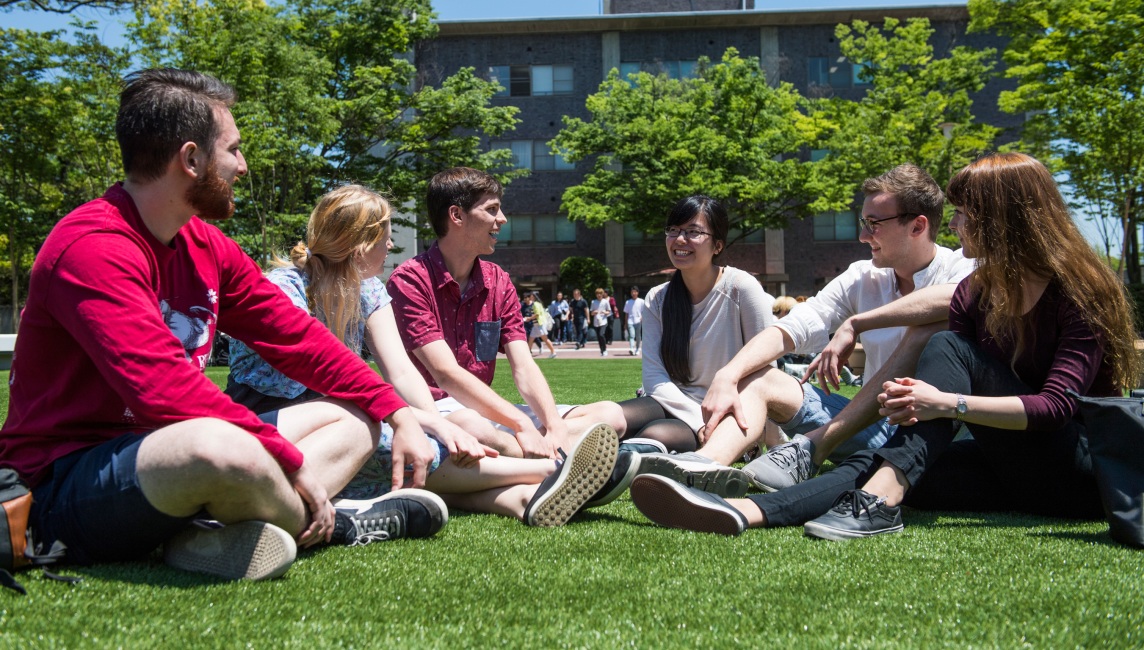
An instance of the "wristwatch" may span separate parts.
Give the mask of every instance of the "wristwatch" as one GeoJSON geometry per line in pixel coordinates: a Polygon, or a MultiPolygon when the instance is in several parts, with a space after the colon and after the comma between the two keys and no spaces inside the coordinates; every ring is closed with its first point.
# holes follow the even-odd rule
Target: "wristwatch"
{"type": "Polygon", "coordinates": [[[955,416],[958,421],[962,421],[967,412],[967,404],[965,398],[962,394],[956,393],[957,403],[955,411],[955,416]]]}

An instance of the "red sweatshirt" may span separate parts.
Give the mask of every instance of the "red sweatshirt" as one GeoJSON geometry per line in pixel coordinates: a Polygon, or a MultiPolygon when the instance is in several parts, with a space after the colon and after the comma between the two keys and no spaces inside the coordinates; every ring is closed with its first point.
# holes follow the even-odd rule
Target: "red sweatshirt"
{"type": "Polygon", "coordinates": [[[9,415],[0,432],[0,464],[14,468],[33,487],[43,480],[54,459],[130,432],[143,433],[189,419],[209,417],[225,420],[254,435],[288,474],[300,468],[303,454],[274,428],[226,396],[203,374],[216,327],[245,343],[284,374],[324,394],[355,403],[377,422],[406,405],[373,370],[345,347],[320,322],[297,309],[240,248],[217,229],[193,217],[166,247],[145,227],[131,198],[118,183],[99,199],[79,207],[55,225],[33,264],[28,300],[21,319],[11,373],[9,415]]]}

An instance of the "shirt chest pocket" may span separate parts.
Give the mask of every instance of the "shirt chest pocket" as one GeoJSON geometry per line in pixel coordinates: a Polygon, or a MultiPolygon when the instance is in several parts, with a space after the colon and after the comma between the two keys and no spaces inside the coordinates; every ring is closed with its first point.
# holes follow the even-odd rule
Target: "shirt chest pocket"
{"type": "Polygon", "coordinates": [[[500,321],[475,322],[475,344],[474,349],[476,360],[484,362],[495,361],[499,347],[501,327],[500,321]]]}

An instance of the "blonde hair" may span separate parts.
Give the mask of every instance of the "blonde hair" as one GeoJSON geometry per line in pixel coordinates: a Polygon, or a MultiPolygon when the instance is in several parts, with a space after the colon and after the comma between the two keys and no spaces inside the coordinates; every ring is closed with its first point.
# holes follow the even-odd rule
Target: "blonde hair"
{"type": "Polygon", "coordinates": [[[772,307],[772,312],[775,317],[780,317],[790,312],[790,310],[799,303],[795,298],[784,295],[776,298],[772,307]]]}
{"type": "Polygon", "coordinates": [[[359,256],[376,245],[384,245],[392,210],[390,203],[380,195],[360,185],[345,185],[329,192],[320,198],[308,220],[305,241],[298,242],[289,253],[289,261],[276,260],[277,266],[293,266],[306,272],[309,277],[307,300],[311,313],[323,321],[335,336],[349,346],[347,337],[357,332],[362,320],[360,305],[360,287],[362,280],[357,264],[359,256]]]}
{"type": "Polygon", "coordinates": [[[1025,272],[1058,282],[1066,298],[1079,307],[1082,317],[1104,345],[1105,360],[1113,370],[1113,378],[1121,388],[1135,386],[1137,359],[1134,348],[1135,334],[1131,310],[1123,284],[1096,254],[1076,227],[1051,173],[1036,159],[1019,152],[987,155],[953,175],[946,192],[951,203],[964,211],[967,223],[966,236],[979,264],[971,282],[982,292],[983,303],[987,305],[986,330],[995,338],[1010,336],[1016,342],[1011,364],[1023,349],[1023,281],[1025,272]]]}

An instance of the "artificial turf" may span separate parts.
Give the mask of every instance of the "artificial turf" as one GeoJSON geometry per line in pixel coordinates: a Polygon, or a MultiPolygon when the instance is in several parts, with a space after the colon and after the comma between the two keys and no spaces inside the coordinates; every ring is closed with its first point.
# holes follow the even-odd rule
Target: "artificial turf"
{"type": "MultiPolygon", "coordinates": [[[[332,548],[303,554],[283,579],[263,583],[225,582],[172,570],[156,560],[91,567],[64,567],[61,572],[85,578],[75,586],[47,580],[34,571],[20,574],[29,596],[0,591],[0,646],[25,648],[128,647],[488,647],[885,647],[1144,647],[1144,554],[1113,544],[1103,522],[1080,522],[1004,514],[953,514],[906,511],[904,533],[859,542],[837,543],[808,540],[799,529],[751,530],[736,539],[663,529],[644,519],[627,497],[582,515],[560,529],[530,529],[512,519],[454,512],[447,528],[432,540],[404,540],[355,548],[332,548]]],[[[558,401],[566,403],[628,398],[639,383],[639,360],[562,360],[540,362],[558,401]]],[[[500,367],[495,388],[511,400],[508,367],[500,367]]],[[[223,370],[210,369],[213,380],[223,381],[223,370]]]]}

